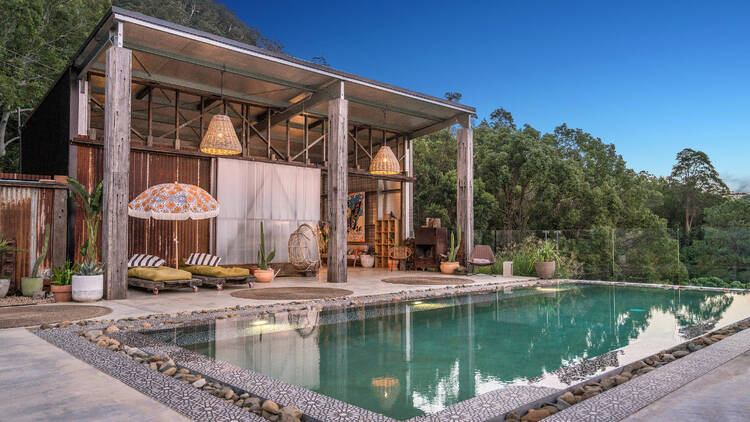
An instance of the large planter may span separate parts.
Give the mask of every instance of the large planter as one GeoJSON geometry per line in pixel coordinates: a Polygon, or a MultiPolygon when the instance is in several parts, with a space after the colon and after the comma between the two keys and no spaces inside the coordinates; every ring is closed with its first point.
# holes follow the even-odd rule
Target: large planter
{"type": "Polygon", "coordinates": [[[8,292],[10,284],[10,279],[8,278],[0,278],[0,298],[2,298],[6,296],[8,292]]]}
{"type": "Polygon", "coordinates": [[[50,291],[53,295],[55,303],[66,302],[71,301],[72,297],[72,285],[68,284],[69,285],[60,285],[50,284],[50,291]]]}
{"type": "Polygon", "coordinates": [[[257,269],[254,273],[257,282],[266,283],[268,283],[272,281],[274,277],[274,271],[273,269],[269,269],[265,270],[257,269]]]}
{"type": "Polygon", "coordinates": [[[553,260],[548,262],[535,262],[534,266],[537,274],[540,278],[545,279],[552,279],[556,268],[556,264],[553,260]]]}
{"type": "Polygon", "coordinates": [[[43,291],[43,278],[39,277],[22,277],[21,282],[22,294],[29,297],[34,295],[35,292],[43,291]]]}
{"type": "Polygon", "coordinates": [[[72,300],[79,302],[87,302],[100,300],[103,296],[103,274],[98,275],[73,275],[72,280],[72,300]]]}
{"type": "Polygon", "coordinates": [[[375,258],[373,255],[362,255],[360,258],[361,263],[362,267],[367,268],[371,268],[374,266],[375,258]]]}
{"type": "Polygon", "coordinates": [[[452,274],[457,270],[459,266],[459,262],[441,262],[440,265],[440,269],[442,273],[447,274],[452,274]]]}

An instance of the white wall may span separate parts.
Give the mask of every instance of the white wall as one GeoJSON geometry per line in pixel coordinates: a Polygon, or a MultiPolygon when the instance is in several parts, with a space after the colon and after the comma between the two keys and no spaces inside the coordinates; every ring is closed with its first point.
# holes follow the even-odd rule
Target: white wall
{"type": "Polygon", "coordinates": [[[260,221],[264,223],[266,254],[276,248],[276,255],[273,262],[289,262],[288,249],[289,236],[302,224],[306,223],[316,227],[320,218],[320,170],[287,165],[219,158],[217,170],[217,198],[222,208],[216,222],[216,255],[223,257],[222,264],[245,264],[257,262],[257,254],[260,242],[260,221]]]}

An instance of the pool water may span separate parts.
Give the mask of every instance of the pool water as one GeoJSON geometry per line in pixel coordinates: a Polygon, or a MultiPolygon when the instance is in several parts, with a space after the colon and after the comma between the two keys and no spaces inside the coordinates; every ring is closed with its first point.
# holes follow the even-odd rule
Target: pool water
{"type": "Polygon", "coordinates": [[[750,296],[742,294],[585,284],[564,284],[556,287],[535,287],[453,297],[321,312],[309,310],[276,313],[256,320],[218,320],[208,325],[155,334],[189,350],[276,378],[396,419],[404,419],[437,411],[456,403],[511,384],[529,384],[561,387],[574,380],[560,370],[613,351],[595,371],[600,372],[646,356],[715,328],[750,315],[750,296]]]}

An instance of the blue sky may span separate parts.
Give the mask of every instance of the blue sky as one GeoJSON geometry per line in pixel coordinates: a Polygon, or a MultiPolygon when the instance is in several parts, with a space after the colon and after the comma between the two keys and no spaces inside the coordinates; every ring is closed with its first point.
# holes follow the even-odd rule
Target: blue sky
{"type": "Polygon", "coordinates": [[[677,153],[685,146],[706,151],[731,188],[750,191],[750,27],[750,2],[599,2],[520,1],[508,2],[302,2],[279,0],[269,3],[221,0],[240,17],[268,37],[281,41],[289,54],[305,59],[323,55],[332,67],[439,97],[449,90],[463,93],[462,103],[477,107],[481,119],[500,106],[511,111],[517,123],[526,123],[545,132],[564,122],[569,126],[583,129],[614,145],[632,168],[667,176],[677,153]]]}

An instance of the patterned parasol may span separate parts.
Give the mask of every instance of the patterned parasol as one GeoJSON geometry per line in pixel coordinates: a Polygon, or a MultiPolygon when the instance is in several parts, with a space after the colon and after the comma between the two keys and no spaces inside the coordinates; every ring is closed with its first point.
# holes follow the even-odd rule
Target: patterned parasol
{"type": "Polygon", "coordinates": [[[220,210],[219,203],[205,190],[195,185],[176,183],[158,184],[149,188],[136,197],[128,206],[128,216],[145,219],[151,218],[159,220],[185,220],[189,218],[196,220],[217,217],[220,210]]]}

